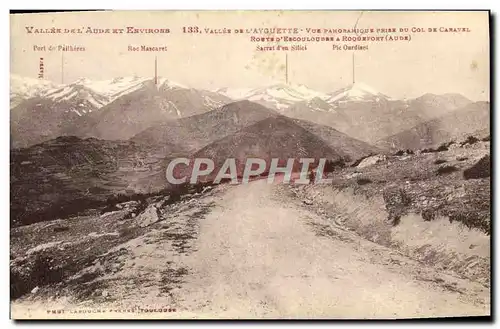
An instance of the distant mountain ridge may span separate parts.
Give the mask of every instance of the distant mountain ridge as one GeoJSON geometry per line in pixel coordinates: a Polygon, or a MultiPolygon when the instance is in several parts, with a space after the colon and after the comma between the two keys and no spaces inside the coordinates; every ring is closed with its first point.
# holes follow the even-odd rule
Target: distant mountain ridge
{"type": "Polygon", "coordinates": [[[212,110],[232,100],[224,96],[209,91],[190,89],[182,85],[160,77],[157,84],[150,78],[134,78],[120,78],[97,82],[86,79],[80,79],[70,84],[43,91],[37,96],[27,98],[11,109],[11,137],[13,147],[25,147],[61,136],[70,135],[85,137],[93,137],[112,140],[128,139],[137,133],[161,121],[170,120],[212,110]]]}
{"type": "Polygon", "coordinates": [[[130,140],[143,145],[160,145],[168,140],[183,145],[188,149],[194,151],[203,147],[218,139],[220,139],[234,133],[245,127],[268,118],[277,116],[278,113],[259,104],[245,100],[240,101],[231,102],[217,109],[208,112],[174,120],[166,121],[144,130],[132,137],[130,140]]]}
{"type": "Polygon", "coordinates": [[[457,110],[449,112],[436,118],[421,123],[409,129],[375,142],[380,147],[395,149],[418,149],[436,146],[442,143],[466,136],[468,134],[472,134],[478,131],[487,131],[490,127],[490,102],[476,102],[467,105],[457,110]]]}
{"type": "Polygon", "coordinates": [[[411,100],[396,100],[363,83],[357,82],[331,93],[318,92],[304,85],[288,84],[276,84],[260,88],[235,90],[230,88],[220,88],[213,91],[194,89],[161,77],[156,85],[153,78],[123,77],[100,81],[94,81],[83,78],[66,85],[58,86],[36,79],[24,79],[14,76],[11,85],[11,96],[14,90],[24,90],[25,100],[18,103],[19,99],[11,99],[16,106],[11,109],[11,134],[13,147],[25,147],[61,136],[71,135],[111,140],[126,140],[160,123],[188,117],[221,108],[237,99],[256,103],[289,117],[331,127],[358,140],[370,143],[412,128],[421,123],[453,111],[473,102],[459,94],[436,95],[428,93],[411,100]]]}
{"type": "MultiPolygon", "coordinates": [[[[56,84],[46,80],[36,79],[23,77],[16,75],[11,75],[11,94],[22,94],[24,99],[28,99],[32,97],[41,96],[55,101],[68,100],[78,97],[87,96],[89,101],[99,108],[108,104],[118,98],[126,94],[134,91],[152,82],[154,79],[150,77],[139,77],[135,76],[125,77],[121,77],[105,80],[91,80],[87,78],[80,78],[68,84],[56,84]]],[[[190,89],[182,84],[174,82],[162,77],[158,77],[158,86],[164,88],[181,88],[190,89]]]]}
{"type": "MultiPolygon", "coordinates": [[[[131,140],[138,144],[149,145],[160,145],[165,142],[181,145],[186,149],[195,151],[214,142],[264,120],[280,117],[279,113],[254,102],[244,100],[227,104],[218,109],[208,112],[173,121],[169,121],[149,128],[134,136],[131,140]]],[[[355,139],[330,127],[306,121],[291,118],[287,118],[289,123],[302,128],[319,137],[330,147],[334,148],[338,154],[344,158],[355,159],[373,153],[381,152],[381,150],[369,144],[355,139]]]]}
{"type": "Polygon", "coordinates": [[[192,89],[187,89],[179,85],[172,84],[168,81],[162,81],[156,86],[153,81],[148,81],[148,83],[137,89],[116,99],[102,108],[97,115],[93,126],[85,132],[85,136],[111,140],[123,140],[128,139],[140,132],[159,123],[210,111],[218,108],[232,101],[227,97],[208,91],[192,89]]]}
{"type": "Polygon", "coordinates": [[[330,94],[330,97],[325,102],[332,104],[340,102],[358,102],[373,101],[377,102],[382,99],[387,100],[392,100],[389,96],[385,95],[382,93],[365,84],[357,82],[346,87],[336,91],[330,94]]]}
{"type": "Polygon", "coordinates": [[[463,96],[456,94],[435,95],[431,94],[426,94],[418,98],[410,100],[396,100],[386,97],[381,94],[370,94],[370,98],[364,94],[363,100],[345,101],[340,101],[351,94],[347,91],[338,94],[335,102],[331,103],[327,100],[315,99],[309,101],[296,103],[286,110],[286,115],[299,119],[306,120],[329,126],[360,140],[371,143],[375,141],[411,128],[421,123],[454,111],[472,102],[463,96]]]}

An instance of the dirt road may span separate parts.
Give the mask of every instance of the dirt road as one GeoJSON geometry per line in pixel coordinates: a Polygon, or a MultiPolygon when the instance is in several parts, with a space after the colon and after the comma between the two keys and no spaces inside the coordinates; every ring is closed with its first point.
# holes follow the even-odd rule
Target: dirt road
{"type": "Polygon", "coordinates": [[[474,284],[454,278],[445,278],[429,269],[422,269],[421,265],[378,245],[367,241],[348,231],[337,228],[280,193],[281,189],[262,181],[256,181],[249,184],[229,188],[213,211],[201,221],[196,250],[184,263],[192,270],[178,293],[183,299],[178,309],[196,317],[291,318],[382,318],[489,315],[489,302],[484,292],[472,297],[453,287],[464,287],[468,291],[475,290],[474,284]]]}
{"type": "Polygon", "coordinates": [[[49,309],[64,309],[64,313],[58,317],[79,318],[266,318],[393,318],[489,315],[489,289],[480,284],[435,271],[390,249],[366,240],[356,234],[334,224],[334,220],[319,215],[292,195],[284,184],[270,185],[262,180],[243,185],[218,187],[213,191],[161,210],[163,219],[144,229],[144,234],[115,247],[77,275],[82,282],[65,290],[69,295],[56,286],[47,288],[44,294],[33,293],[11,303],[14,318],[45,318],[49,309]],[[149,304],[174,307],[176,311],[168,313],[92,313],[77,313],[83,309],[116,309],[147,308],[149,304]],[[90,289],[85,300],[74,299],[76,290],[90,289]],[[83,281],[88,277],[95,278],[88,282],[83,281]]]}

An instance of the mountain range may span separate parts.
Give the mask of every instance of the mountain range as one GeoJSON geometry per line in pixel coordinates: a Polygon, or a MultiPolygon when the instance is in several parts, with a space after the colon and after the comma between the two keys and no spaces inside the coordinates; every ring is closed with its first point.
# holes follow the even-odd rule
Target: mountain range
{"type": "MultiPolygon", "coordinates": [[[[182,120],[175,124],[175,119],[181,119],[219,109],[236,100],[245,100],[259,104],[285,116],[330,127],[356,139],[371,144],[406,131],[421,124],[475,103],[460,94],[425,94],[414,99],[396,100],[365,84],[357,82],[339,90],[329,93],[316,91],[303,85],[279,84],[258,88],[222,88],[210,91],[190,88],[161,77],[157,82],[150,78],[124,77],[101,81],[93,81],[83,78],[66,85],[55,85],[46,81],[11,76],[11,104],[15,105],[11,110],[11,147],[26,147],[61,136],[71,135],[83,138],[92,137],[109,140],[125,140],[161,124],[172,129],[172,135],[184,136],[178,129],[184,125],[182,120]]],[[[379,146],[388,144],[380,141],[379,146]]]]}
{"type": "Polygon", "coordinates": [[[76,207],[75,203],[86,205],[102,202],[113,195],[155,192],[166,187],[165,170],[170,160],[176,157],[210,156],[219,165],[227,155],[241,160],[258,155],[264,159],[289,157],[294,158],[308,157],[329,159],[333,161],[350,158],[354,159],[378,152],[377,148],[352,138],[329,127],[286,117],[261,105],[247,101],[238,101],[205,113],[171,121],[150,128],[126,141],[117,141],[63,136],[28,147],[11,150],[11,207],[15,224],[41,221],[51,211],[76,207]]]}
{"type": "Polygon", "coordinates": [[[442,95],[426,94],[414,99],[406,100],[395,100],[383,94],[362,86],[350,85],[351,89],[345,88],[335,93],[328,99],[315,98],[311,100],[296,103],[287,109],[287,116],[310,121],[330,126],[351,136],[364,141],[372,143],[377,140],[396,134],[428,120],[435,118],[473,103],[462,95],[456,94],[446,94],[442,95]]]}
{"type": "Polygon", "coordinates": [[[52,216],[62,208],[69,212],[101,202],[117,194],[149,193],[167,188],[164,169],[174,157],[204,157],[213,159],[218,169],[229,156],[236,159],[239,176],[246,159],[256,157],[267,159],[325,158],[333,162],[351,162],[371,154],[386,153],[393,149],[422,148],[465,133],[489,129],[489,102],[473,102],[458,94],[426,94],[412,100],[396,100],[365,85],[357,83],[329,94],[314,91],[304,86],[278,84],[267,87],[240,91],[224,89],[210,91],[190,88],[163,78],[158,80],[136,77],[120,78],[98,82],[82,79],[66,85],[54,85],[45,81],[26,80],[15,77],[11,80],[11,96],[16,98],[11,109],[11,199],[12,219],[15,225],[36,222],[52,216]]]}
{"type": "Polygon", "coordinates": [[[281,83],[265,87],[250,89],[232,89],[228,88],[216,89],[215,92],[225,95],[235,100],[247,100],[281,111],[285,110],[294,103],[312,99],[316,97],[323,98],[329,98],[328,94],[327,94],[313,90],[304,85],[294,85],[281,83]]]}
{"type": "MultiPolygon", "coordinates": [[[[152,79],[131,77],[95,82],[85,79],[80,79],[70,84],[47,90],[42,90],[47,85],[43,80],[38,84],[31,84],[23,90],[26,98],[11,109],[11,147],[26,147],[61,136],[71,135],[82,137],[93,137],[111,140],[124,140],[159,122],[188,116],[212,110],[232,100],[224,96],[210,91],[191,89],[163,78],[158,79],[157,83],[152,79]]],[[[19,90],[19,78],[12,82],[11,90],[19,90]]]]}

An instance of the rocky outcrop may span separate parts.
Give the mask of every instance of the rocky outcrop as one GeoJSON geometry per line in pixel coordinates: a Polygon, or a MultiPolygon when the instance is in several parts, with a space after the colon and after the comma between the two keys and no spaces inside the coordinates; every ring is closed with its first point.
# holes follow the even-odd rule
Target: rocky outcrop
{"type": "Polygon", "coordinates": [[[157,205],[155,204],[148,206],[142,213],[138,215],[135,221],[137,225],[141,227],[145,227],[155,223],[159,221],[160,219],[158,215],[157,205]]]}
{"type": "Polygon", "coordinates": [[[382,162],[386,160],[386,156],[384,155],[379,155],[381,154],[377,155],[370,156],[362,160],[357,166],[357,168],[362,168],[374,165],[375,164],[382,162]]]}

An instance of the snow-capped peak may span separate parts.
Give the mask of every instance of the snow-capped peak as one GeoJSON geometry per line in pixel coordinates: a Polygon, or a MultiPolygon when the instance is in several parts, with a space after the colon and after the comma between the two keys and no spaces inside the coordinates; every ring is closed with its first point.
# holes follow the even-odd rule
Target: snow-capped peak
{"type": "Polygon", "coordinates": [[[210,91],[220,94],[235,100],[245,99],[245,97],[254,89],[252,88],[230,88],[226,87],[222,88],[218,88],[210,91]]]}
{"type": "Polygon", "coordinates": [[[326,97],[326,95],[320,92],[311,89],[304,85],[278,84],[267,87],[254,89],[245,97],[250,99],[253,98],[257,98],[261,95],[267,95],[275,98],[280,99],[287,101],[292,102],[307,100],[317,97],[326,97]]]}
{"type": "MultiPolygon", "coordinates": [[[[80,104],[85,100],[95,108],[99,108],[126,94],[130,93],[146,86],[153,86],[154,82],[154,78],[150,77],[145,78],[136,76],[120,77],[104,80],[93,80],[83,77],[65,85],[58,85],[49,81],[22,77],[15,75],[11,75],[11,105],[14,99],[18,103],[22,100],[38,96],[42,96],[57,102],[75,100],[80,104]]],[[[163,90],[168,89],[183,88],[187,87],[169,80],[165,78],[159,77],[156,87],[163,90]]]]}
{"type": "Polygon", "coordinates": [[[180,88],[189,89],[189,87],[183,85],[172,81],[162,77],[158,77],[158,82],[157,84],[158,88],[165,88],[169,89],[180,88]]]}
{"type": "Polygon", "coordinates": [[[324,99],[328,98],[328,95],[314,90],[304,85],[299,85],[279,83],[269,86],[251,89],[239,88],[238,89],[222,88],[214,91],[236,100],[243,99],[263,103],[266,105],[270,105],[280,110],[287,108],[294,103],[309,100],[318,97],[324,99]]]}
{"type": "Polygon", "coordinates": [[[89,105],[97,109],[103,106],[109,102],[108,98],[94,91],[83,83],[85,81],[80,80],[76,82],[59,88],[54,89],[50,91],[44,95],[45,98],[53,100],[55,102],[63,102],[76,101],[77,105],[81,107],[89,105]]]}
{"type": "Polygon", "coordinates": [[[281,84],[277,84],[268,87],[255,89],[250,92],[245,98],[251,101],[260,101],[268,103],[274,106],[279,110],[282,110],[297,102],[310,100],[317,97],[323,99],[328,98],[328,95],[311,89],[304,85],[281,84]]]}
{"type": "Polygon", "coordinates": [[[84,86],[92,83],[93,82],[89,79],[85,77],[81,77],[79,78],[71,83],[71,84],[76,85],[84,85],[84,86]]]}
{"type": "Polygon", "coordinates": [[[48,80],[39,79],[24,77],[15,74],[11,74],[10,79],[10,94],[26,98],[28,98],[42,95],[49,90],[56,87],[58,85],[48,80]]]}
{"type": "MultiPolygon", "coordinates": [[[[101,95],[107,97],[112,101],[117,98],[125,94],[130,93],[143,87],[154,83],[154,78],[148,77],[129,76],[127,77],[117,77],[112,79],[95,81],[85,79],[83,83],[84,86],[101,95]]],[[[166,89],[183,88],[189,88],[182,85],[171,81],[166,78],[158,77],[157,86],[158,89],[162,88],[166,89]]]]}
{"type": "Polygon", "coordinates": [[[333,103],[351,101],[379,101],[383,99],[390,99],[389,97],[379,92],[373,88],[363,83],[356,82],[331,94],[331,97],[327,99],[327,103],[333,103]]]}
{"type": "MultiPolygon", "coordinates": [[[[110,102],[124,94],[132,92],[142,87],[145,82],[152,79],[150,78],[142,78],[134,76],[132,77],[120,77],[111,79],[94,81],[88,79],[82,80],[84,86],[89,89],[98,94],[108,98],[108,102],[110,102]]],[[[75,82],[78,83],[78,80],[75,82]]]]}
{"type": "MultiPolygon", "coordinates": [[[[113,101],[119,97],[137,90],[143,87],[148,83],[153,83],[154,81],[151,77],[144,78],[133,76],[131,77],[119,77],[111,79],[94,81],[87,78],[81,78],[76,80],[72,83],[51,92],[46,96],[56,101],[68,100],[74,97],[79,97],[79,99],[85,99],[97,109],[113,101]]],[[[164,78],[159,78],[157,88],[166,88],[170,89],[183,86],[172,82],[164,78]]]]}

